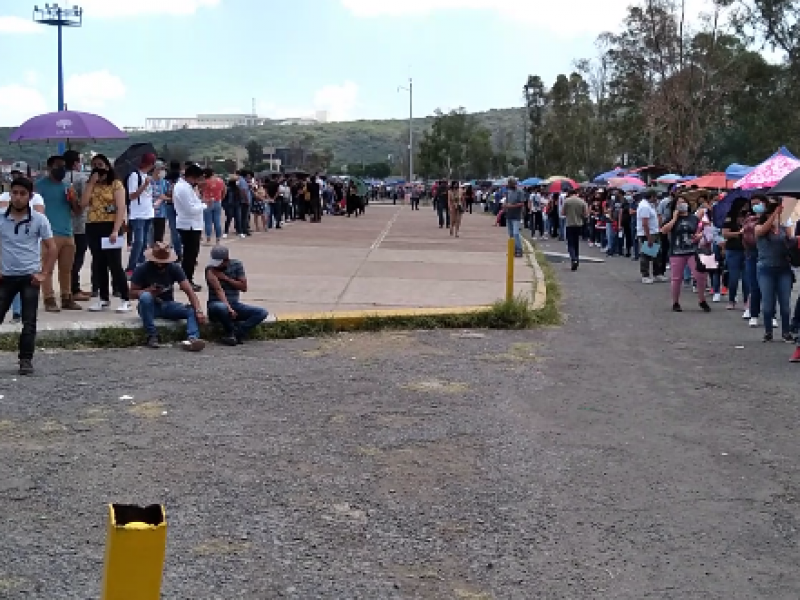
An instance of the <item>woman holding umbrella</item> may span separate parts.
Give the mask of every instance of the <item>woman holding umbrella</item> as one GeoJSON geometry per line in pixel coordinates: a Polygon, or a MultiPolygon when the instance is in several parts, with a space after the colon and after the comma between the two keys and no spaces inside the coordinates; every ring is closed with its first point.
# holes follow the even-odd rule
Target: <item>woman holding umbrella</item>
{"type": "Polygon", "coordinates": [[[778,198],[769,197],[766,204],[759,204],[757,210],[760,214],[759,223],[755,228],[756,243],[758,252],[757,267],[757,277],[762,299],[762,309],[765,331],[764,342],[773,341],[773,322],[776,300],[780,308],[782,339],[788,343],[793,343],[794,339],[790,331],[792,270],[787,251],[787,242],[791,234],[787,229],[781,226],[781,206],[778,198]]]}

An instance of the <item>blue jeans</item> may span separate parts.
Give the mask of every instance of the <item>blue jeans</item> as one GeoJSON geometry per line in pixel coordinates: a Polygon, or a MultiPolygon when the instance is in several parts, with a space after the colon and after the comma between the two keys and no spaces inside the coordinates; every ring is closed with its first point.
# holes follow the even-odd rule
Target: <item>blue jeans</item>
{"type": "Polygon", "coordinates": [[[726,260],[728,272],[728,278],[729,300],[732,303],[736,302],[740,279],[742,284],[742,296],[745,304],[749,297],[749,285],[746,277],[744,277],[745,257],[744,250],[726,250],[726,260]]]}
{"type": "Polygon", "coordinates": [[[637,229],[636,220],[635,216],[632,216],[630,228],[632,232],[633,242],[633,256],[634,260],[638,260],[640,251],[639,246],[639,241],[637,235],[637,229]]]}
{"type": "Polygon", "coordinates": [[[261,307],[249,306],[239,302],[229,302],[230,305],[236,313],[236,319],[232,318],[226,306],[223,302],[216,300],[208,303],[207,309],[208,311],[209,321],[221,324],[227,337],[235,336],[241,339],[246,338],[250,331],[263,322],[269,314],[267,310],[261,307]]]}
{"type": "Polygon", "coordinates": [[[607,223],[606,226],[607,248],[607,255],[612,256],[616,254],[617,250],[618,234],[614,233],[613,226],[611,223],[607,223]]]}
{"type": "Polygon", "coordinates": [[[142,320],[144,328],[149,336],[157,335],[157,329],[154,320],[158,318],[173,321],[186,320],[187,334],[188,340],[197,339],[201,336],[195,313],[191,306],[174,301],[159,301],[149,292],[142,292],[139,298],[138,307],[138,312],[142,320]]]}
{"type": "Polygon", "coordinates": [[[178,256],[181,257],[183,253],[182,243],[177,228],[176,221],[177,215],[173,204],[169,203],[165,203],[165,207],[166,217],[169,224],[170,232],[170,239],[173,247],[178,256]]]}
{"type": "Polygon", "coordinates": [[[218,242],[222,237],[222,225],[221,218],[222,210],[220,202],[212,202],[210,206],[205,208],[203,213],[205,230],[205,235],[207,239],[211,239],[212,225],[218,242]]]}
{"type": "Polygon", "coordinates": [[[134,270],[136,266],[144,261],[144,253],[147,243],[151,223],[152,219],[131,219],[129,223],[132,233],[133,240],[129,257],[128,267],[128,271],[134,270]]]}
{"type": "Polygon", "coordinates": [[[749,306],[751,317],[758,318],[761,313],[761,307],[762,297],[757,275],[757,266],[758,254],[756,250],[746,250],[745,257],[745,279],[747,280],[749,289],[749,306]]]}
{"type": "Polygon", "coordinates": [[[516,253],[521,254],[522,252],[522,245],[521,241],[520,232],[521,221],[518,219],[512,219],[506,218],[507,228],[508,233],[510,238],[514,238],[515,250],[516,253]]]}
{"type": "Polygon", "coordinates": [[[776,299],[780,310],[782,334],[788,334],[790,330],[791,302],[792,273],[790,268],[766,267],[758,264],[757,271],[758,281],[762,297],[762,311],[766,333],[771,334],[773,329],[772,321],[775,316],[775,305],[776,299]]]}

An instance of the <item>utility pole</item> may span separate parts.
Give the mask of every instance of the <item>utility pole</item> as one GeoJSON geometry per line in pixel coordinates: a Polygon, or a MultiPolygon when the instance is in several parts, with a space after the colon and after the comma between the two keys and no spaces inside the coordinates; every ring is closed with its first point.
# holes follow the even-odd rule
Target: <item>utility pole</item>
{"type": "Polygon", "coordinates": [[[410,77],[408,87],[402,86],[398,86],[398,91],[403,90],[407,91],[409,94],[409,142],[408,146],[409,160],[409,183],[413,183],[414,178],[413,161],[413,81],[410,77]]]}

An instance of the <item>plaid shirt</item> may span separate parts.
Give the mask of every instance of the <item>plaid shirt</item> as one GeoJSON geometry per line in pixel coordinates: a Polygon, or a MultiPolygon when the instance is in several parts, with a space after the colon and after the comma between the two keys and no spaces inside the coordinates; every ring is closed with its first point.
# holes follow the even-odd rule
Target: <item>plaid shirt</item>
{"type": "MultiPolygon", "coordinates": [[[[154,205],[160,196],[168,192],[169,184],[166,180],[160,180],[152,179],[150,185],[154,205]]],[[[155,209],[155,218],[164,218],[166,215],[164,203],[162,202],[160,206],[155,209]]]]}

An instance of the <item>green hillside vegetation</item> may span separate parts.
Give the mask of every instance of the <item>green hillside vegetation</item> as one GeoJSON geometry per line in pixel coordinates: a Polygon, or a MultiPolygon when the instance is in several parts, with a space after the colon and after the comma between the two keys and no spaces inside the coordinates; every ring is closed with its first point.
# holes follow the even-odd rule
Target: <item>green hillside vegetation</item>
{"type": "MultiPolygon", "coordinates": [[[[254,139],[265,147],[301,147],[308,151],[333,152],[333,165],[385,162],[392,156],[395,170],[403,173],[408,136],[408,120],[363,120],[312,125],[280,125],[276,122],[259,127],[218,130],[187,129],[169,132],[151,133],[131,133],[130,139],[85,145],[82,149],[103,153],[113,158],[123,152],[131,143],[147,141],[152,143],[160,151],[166,144],[170,149],[178,148],[190,158],[199,161],[205,159],[234,159],[237,153],[245,156],[245,146],[254,139]]],[[[510,154],[524,156],[525,108],[496,109],[474,115],[478,122],[489,130],[495,143],[504,146],[509,146],[510,154]]],[[[55,150],[51,145],[25,144],[21,146],[11,145],[0,153],[4,160],[24,160],[35,167],[55,150]]],[[[414,120],[416,143],[423,132],[430,129],[434,121],[434,116],[414,120]]],[[[0,135],[7,139],[12,129],[0,127],[0,135]]]]}

